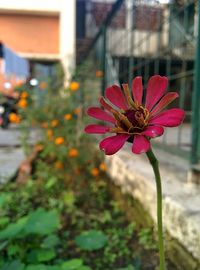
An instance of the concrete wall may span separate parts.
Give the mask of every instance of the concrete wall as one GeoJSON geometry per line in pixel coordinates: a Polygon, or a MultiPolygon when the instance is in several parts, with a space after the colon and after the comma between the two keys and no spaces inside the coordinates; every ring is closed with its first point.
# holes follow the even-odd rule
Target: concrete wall
{"type": "MultiPolygon", "coordinates": [[[[163,195],[163,218],[164,230],[169,233],[172,239],[176,239],[183,249],[177,250],[174,257],[179,269],[186,270],[196,270],[200,269],[200,214],[199,210],[200,200],[200,189],[199,185],[194,184],[187,182],[187,173],[189,169],[189,165],[187,161],[174,155],[169,154],[164,151],[156,149],[155,153],[159,161],[162,181],[163,195]]],[[[146,211],[148,212],[156,224],[157,223],[156,212],[156,188],[153,171],[145,155],[133,155],[130,148],[130,143],[116,154],[112,156],[106,156],[106,160],[108,168],[108,172],[116,185],[120,186],[123,192],[131,195],[141,203],[146,211]]]]}

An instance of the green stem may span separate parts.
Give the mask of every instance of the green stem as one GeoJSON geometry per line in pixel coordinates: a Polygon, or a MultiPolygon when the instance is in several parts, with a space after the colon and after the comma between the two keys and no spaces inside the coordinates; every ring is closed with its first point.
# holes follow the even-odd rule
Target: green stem
{"type": "Polygon", "coordinates": [[[159,270],[165,270],[165,261],[164,248],[163,233],[162,214],[162,192],[161,179],[159,169],[159,165],[158,161],[155,156],[151,149],[146,153],[154,172],[156,182],[157,196],[157,217],[158,235],[158,241],[159,253],[160,261],[159,270]]]}

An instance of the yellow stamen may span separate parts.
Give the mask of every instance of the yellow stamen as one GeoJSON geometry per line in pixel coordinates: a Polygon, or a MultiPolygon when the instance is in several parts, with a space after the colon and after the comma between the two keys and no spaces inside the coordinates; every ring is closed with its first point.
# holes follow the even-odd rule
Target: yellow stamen
{"type": "Polygon", "coordinates": [[[113,114],[115,118],[119,124],[119,126],[122,122],[127,128],[131,128],[132,127],[132,123],[130,122],[126,116],[117,111],[113,111],[115,110],[111,111],[113,114]]]}
{"type": "Polygon", "coordinates": [[[116,127],[114,128],[110,128],[109,131],[111,133],[125,133],[125,131],[120,127],[116,127]]]}

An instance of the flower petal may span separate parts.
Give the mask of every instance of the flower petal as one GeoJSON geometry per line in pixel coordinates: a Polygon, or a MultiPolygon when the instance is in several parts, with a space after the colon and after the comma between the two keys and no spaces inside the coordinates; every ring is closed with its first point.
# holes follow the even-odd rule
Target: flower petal
{"type": "Polygon", "coordinates": [[[150,141],[148,139],[141,135],[135,135],[134,138],[132,148],[132,152],[136,154],[140,154],[148,151],[150,147],[150,141]]]}
{"type": "Polygon", "coordinates": [[[106,110],[110,112],[114,111],[113,110],[113,107],[108,104],[108,103],[102,95],[99,100],[100,105],[106,110]]]}
{"type": "Polygon", "coordinates": [[[143,88],[142,81],[142,77],[138,76],[132,81],[132,92],[135,103],[136,102],[141,105],[142,104],[143,88]]]}
{"type": "Polygon", "coordinates": [[[106,126],[96,125],[97,124],[93,124],[89,125],[85,127],[85,131],[86,133],[97,134],[104,134],[109,131],[110,127],[106,126]]]}
{"type": "Polygon", "coordinates": [[[150,116],[154,116],[156,115],[160,112],[168,105],[179,96],[178,93],[174,92],[170,92],[168,93],[164,96],[163,97],[153,109],[150,113],[152,115],[150,116]]]}
{"type": "Polygon", "coordinates": [[[158,75],[155,75],[150,78],[147,85],[146,99],[146,103],[145,107],[149,110],[156,104],[163,95],[167,87],[168,81],[167,77],[162,77],[158,75]]]}
{"type": "Polygon", "coordinates": [[[107,121],[113,123],[115,123],[115,121],[114,117],[113,117],[103,110],[101,108],[97,107],[91,107],[87,110],[87,114],[92,117],[100,120],[107,121]]]}
{"type": "Polygon", "coordinates": [[[160,136],[164,133],[164,128],[160,126],[148,126],[146,130],[141,133],[141,134],[146,136],[152,138],[160,136]]]}
{"type": "Polygon", "coordinates": [[[117,134],[117,135],[106,138],[101,141],[99,145],[100,149],[104,151],[106,155],[111,155],[115,153],[121,149],[127,140],[130,136],[125,134],[117,134]]]}
{"type": "Polygon", "coordinates": [[[122,91],[119,86],[115,85],[112,86],[107,88],[105,92],[105,95],[108,100],[113,104],[119,108],[124,110],[128,109],[128,106],[124,95],[122,91]]]}
{"type": "Polygon", "coordinates": [[[160,125],[168,127],[175,127],[181,124],[184,118],[185,114],[184,110],[175,108],[173,108],[165,111],[156,116],[151,119],[150,118],[149,124],[160,125]]]}

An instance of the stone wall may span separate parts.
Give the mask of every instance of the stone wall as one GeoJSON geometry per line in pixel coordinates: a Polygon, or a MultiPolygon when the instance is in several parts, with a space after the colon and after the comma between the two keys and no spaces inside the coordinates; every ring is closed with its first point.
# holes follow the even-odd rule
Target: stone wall
{"type": "MultiPolygon", "coordinates": [[[[164,228],[171,237],[177,240],[180,244],[190,255],[190,267],[182,268],[180,269],[193,270],[200,270],[200,190],[200,186],[193,184],[187,182],[187,173],[189,169],[189,165],[186,160],[171,155],[160,150],[156,150],[155,153],[160,162],[163,191],[163,208],[164,228]]],[[[156,188],[152,169],[145,155],[133,155],[131,150],[125,149],[114,155],[106,157],[106,162],[109,168],[108,172],[115,184],[121,187],[122,191],[130,194],[139,201],[148,212],[156,224],[156,188]]],[[[182,259],[184,264],[186,265],[183,257],[182,259]]],[[[182,257],[180,253],[178,257],[182,257]]]]}

